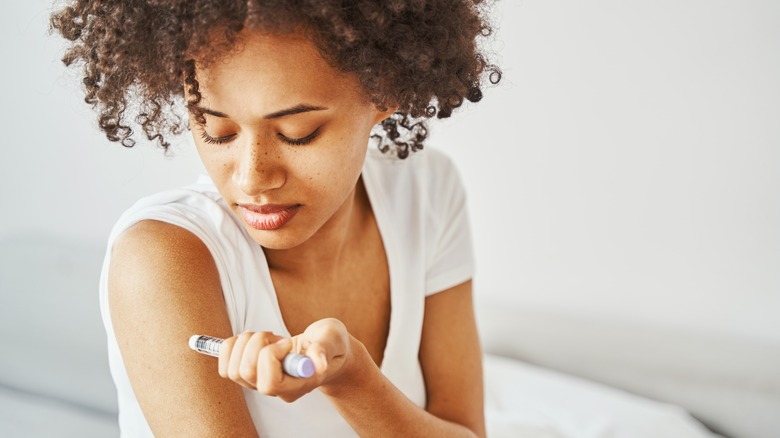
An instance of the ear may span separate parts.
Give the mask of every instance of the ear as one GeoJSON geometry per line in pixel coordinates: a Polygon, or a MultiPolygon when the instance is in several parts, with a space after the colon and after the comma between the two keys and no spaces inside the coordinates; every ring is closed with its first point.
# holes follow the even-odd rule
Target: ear
{"type": "Polygon", "coordinates": [[[392,107],[389,107],[384,110],[377,107],[375,109],[374,125],[384,120],[394,114],[398,109],[397,105],[392,107]]]}

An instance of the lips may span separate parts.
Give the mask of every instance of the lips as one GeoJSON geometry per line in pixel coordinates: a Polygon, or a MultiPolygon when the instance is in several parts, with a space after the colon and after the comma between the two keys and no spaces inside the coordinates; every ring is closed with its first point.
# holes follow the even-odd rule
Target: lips
{"type": "Polygon", "coordinates": [[[293,218],[301,206],[300,204],[266,204],[262,205],[250,204],[238,204],[240,214],[248,225],[255,229],[268,231],[281,228],[293,218]]]}

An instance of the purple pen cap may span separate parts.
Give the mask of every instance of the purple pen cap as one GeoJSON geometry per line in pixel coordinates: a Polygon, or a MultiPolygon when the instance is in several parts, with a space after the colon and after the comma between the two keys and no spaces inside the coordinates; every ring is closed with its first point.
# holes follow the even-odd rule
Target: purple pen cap
{"type": "Polygon", "coordinates": [[[307,356],[300,354],[288,354],[283,361],[283,370],[289,375],[294,377],[305,378],[311,377],[315,372],[313,361],[307,356]]]}

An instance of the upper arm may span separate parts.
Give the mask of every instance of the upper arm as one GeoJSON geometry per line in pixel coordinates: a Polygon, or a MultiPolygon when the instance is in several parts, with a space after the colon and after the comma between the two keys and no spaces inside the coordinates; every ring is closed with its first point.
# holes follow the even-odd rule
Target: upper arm
{"type": "Polygon", "coordinates": [[[420,361],[427,388],[427,411],[440,418],[464,425],[480,436],[485,437],[484,403],[482,365],[482,354],[474,315],[472,299],[472,282],[470,280],[426,298],[424,319],[420,350],[420,361]]]}
{"type": "Polygon", "coordinates": [[[222,294],[218,271],[210,253],[202,241],[188,231],[170,224],[154,221],[141,221],[125,231],[113,245],[108,280],[108,297],[112,324],[132,388],[149,425],[156,436],[255,436],[256,432],[240,387],[217,374],[217,358],[200,355],[188,349],[188,338],[195,333],[228,338],[233,335],[222,294]]]}

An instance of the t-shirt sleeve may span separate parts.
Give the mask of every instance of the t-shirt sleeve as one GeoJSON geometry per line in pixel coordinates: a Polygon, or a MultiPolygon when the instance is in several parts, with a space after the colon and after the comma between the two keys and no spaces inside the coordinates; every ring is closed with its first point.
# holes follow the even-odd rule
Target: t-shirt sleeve
{"type": "Polygon", "coordinates": [[[472,278],[474,271],[474,263],[472,239],[465,192],[459,175],[453,163],[439,152],[429,157],[431,161],[428,171],[429,177],[429,201],[430,208],[429,229],[426,234],[428,251],[425,292],[426,297],[448,289],[472,278]]]}

